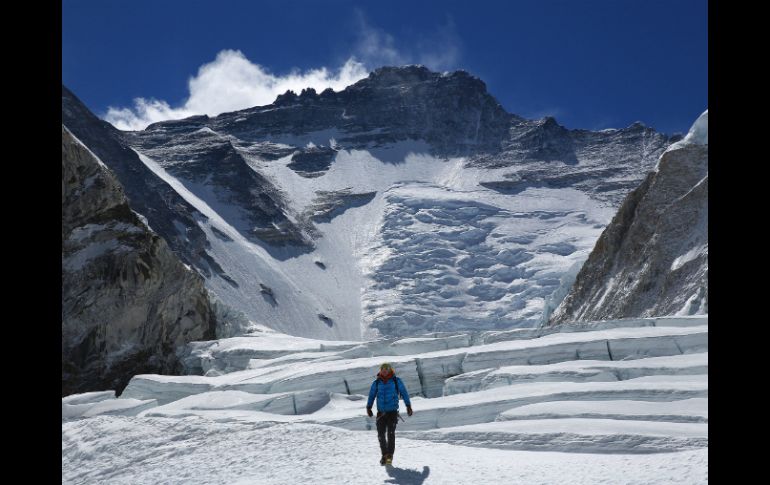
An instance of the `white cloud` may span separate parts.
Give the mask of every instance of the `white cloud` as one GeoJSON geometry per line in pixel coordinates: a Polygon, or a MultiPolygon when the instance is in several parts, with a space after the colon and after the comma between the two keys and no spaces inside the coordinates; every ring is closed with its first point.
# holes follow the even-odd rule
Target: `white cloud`
{"type": "Polygon", "coordinates": [[[163,100],[135,98],[133,109],[109,107],[105,119],[119,129],[128,130],[141,130],[151,123],[171,119],[179,119],[195,115],[205,114],[212,116],[225,112],[273,103],[277,95],[291,89],[298,93],[304,88],[311,87],[319,92],[330,87],[336,91],[340,90],[366,76],[368,72],[363,64],[351,58],[340,68],[334,72],[324,67],[303,72],[295,71],[283,76],[270,73],[267,69],[250,61],[239,50],[222,50],[215,60],[200,67],[196,76],[189,78],[188,85],[190,95],[181,107],[173,108],[163,100]]]}
{"type": "Polygon", "coordinates": [[[133,108],[110,106],[104,118],[116,127],[123,130],[140,130],[155,122],[204,114],[215,116],[221,113],[270,104],[276,97],[290,89],[298,93],[304,88],[311,87],[320,92],[327,88],[339,91],[368,75],[371,69],[385,65],[423,64],[432,69],[441,71],[456,67],[460,55],[459,40],[450,21],[431,36],[420,39],[415,44],[417,48],[398,49],[394,38],[390,34],[367,23],[362,12],[357,11],[359,37],[352,54],[340,68],[333,70],[324,67],[304,71],[296,70],[284,75],[273,74],[266,68],[248,60],[240,50],[224,50],[219,52],[215,60],[200,67],[197,74],[188,80],[189,96],[180,107],[172,107],[165,100],[135,98],[133,108]]]}
{"type": "Polygon", "coordinates": [[[414,46],[397,49],[394,37],[383,30],[370,25],[361,10],[357,10],[356,15],[358,26],[358,40],[355,50],[355,57],[371,68],[387,65],[422,64],[431,69],[438,71],[448,70],[457,67],[461,53],[460,48],[461,43],[451,19],[447,18],[446,24],[429,33],[421,33],[422,37],[413,42],[414,46]]]}
{"type": "Polygon", "coordinates": [[[451,19],[447,19],[447,24],[439,28],[429,37],[421,39],[417,44],[418,62],[434,70],[439,71],[449,70],[457,67],[461,56],[461,42],[451,19]]]}
{"type": "Polygon", "coordinates": [[[402,54],[395,46],[395,40],[391,35],[384,31],[368,24],[363,13],[357,9],[356,14],[358,26],[358,38],[355,50],[355,56],[367,65],[373,67],[411,64],[413,61],[409,55],[402,54]]]}

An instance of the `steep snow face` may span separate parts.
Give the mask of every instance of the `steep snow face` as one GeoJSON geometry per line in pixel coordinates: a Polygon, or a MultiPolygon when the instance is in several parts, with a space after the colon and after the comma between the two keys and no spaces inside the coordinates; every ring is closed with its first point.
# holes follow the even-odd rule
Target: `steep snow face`
{"type": "Polygon", "coordinates": [[[230,139],[220,135],[206,127],[194,130],[190,126],[187,130],[177,129],[170,137],[168,132],[157,130],[143,137],[137,147],[140,152],[150,157],[172,176],[184,182],[186,189],[204,201],[246,239],[261,245],[266,249],[277,248],[274,256],[281,257],[280,249],[287,246],[296,250],[306,249],[311,244],[301,228],[291,218],[291,212],[280,192],[258,172],[250,169],[241,152],[234,147],[230,139]]]}
{"type": "Polygon", "coordinates": [[[708,145],[708,110],[705,110],[693,124],[685,138],[671,145],[666,151],[675,150],[687,145],[708,145]]]}
{"type": "MultiPolygon", "coordinates": [[[[330,305],[319,298],[319,294],[303,290],[302,282],[307,280],[298,273],[287,273],[278,260],[273,259],[265,249],[245,237],[206,202],[200,198],[153,160],[139,153],[139,157],[150,170],[176,190],[183,198],[206,218],[199,222],[210,242],[212,251],[221,267],[227,268],[228,279],[219,278],[209,282],[209,286],[218,298],[225,302],[232,308],[260,321],[265,317],[272,327],[286,332],[309,336],[345,338],[356,338],[360,335],[355,327],[351,333],[346,326],[319,325],[319,313],[322,309],[338,318],[330,305]]],[[[248,327],[240,330],[249,331],[248,327]]]]}
{"type": "MultiPolygon", "coordinates": [[[[140,132],[119,133],[119,143],[132,146],[136,171],[152,174],[153,185],[171,188],[178,203],[167,204],[175,210],[184,205],[188,218],[162,217],[147,206],[148,213],[165,224],[178,244],[196,246],[195,256],[185,259],[206,277],[206,285],[241,323],[219,329],[224,336],[262,324],[291,334],[317,338],[352,339],[471,329],[494,329],[536,325],[556,304],[566,271],[584,258],[626,192],[636,185],[673,140],[639,124],[612,131],[567,130],[551,118],[530,121],[504,111],[487,91],[483,82],[465,72],[433,73],[420,66],[381,69],[343,91],[287,93],[270,105],[220,115],[157,123],[140,132]]],[[[148,193],[142,180],[130,180],[136,194],[148,193]]]]}
{"type": "Polygon", "coordinates": [[[686,143],[690,143],[702,145],[708,145],[708,110],[705,110],[695,122],[688,133],[688,134],[683,141],[686,143]]]}
{"type": "Polygon", "coordinates": [[[688,315],[708,313],[708,110],[696,120],[685,139],[673,145],[663,153],[655,170],[649,174],[643,183],[627,197],[614,219],[601,236],[569,293],[550,319],[552,324],[587,320],[662,315],[688,315]]]}

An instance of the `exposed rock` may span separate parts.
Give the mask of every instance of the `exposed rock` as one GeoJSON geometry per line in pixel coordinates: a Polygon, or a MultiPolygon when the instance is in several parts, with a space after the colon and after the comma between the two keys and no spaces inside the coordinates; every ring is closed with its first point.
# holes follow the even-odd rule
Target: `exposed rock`
{"type": "MultiPolygon", "coordinates": [[[[206,277],[216,274],[224,276],[224,271],[217,262],[207,251],[211,246],[196,220],[206,218],[201,214],[166,183],[145,166],[124,139],[124,134],[96,116],[73,94],[62,85],[62,119],[67,128],[101,160],[108,166],[118,179],[132,208],[147,219],[148,225],[157,233],[164,238],[174,252],[183,262],[192,266],[206,277]]],[[[199,127],[209,119],[207,115],[188,118],[180,124],[186,127],[199,127]]]]}
{"type": "Polygon", "coordinates": [[[593,251],[577,276],[574,286],[550,319],[551,324],[580,321],[652,316],[701,314],[708,313],[708,165],[707,110],[695,124],[686,139],[673,145],[661,156],[657,169],[649,174],[642,184],[627,197],[617,214],[598,240],[593,251]]]}
{"type": "Polygon", "coordinates": [[[327,326],[332,327],[333,325],[333,320],[324,314],[318,314],[318,318],[326,324],[327,326]]]}
{"type": "Polygon", "coordinates": [[[276,299],[275,295],[271,287],[267,286],[262,283],[259,284],[260,288],[260,293],[268,300],[274,305],[277,305],[278,303],[276,299]]]}
{"type": "Polygon", "coordinates": [[[311,147],[297,152],[292,156],[292,160],[287,166],[302,176],[311,178],[323,175],[325,171],[329,169],[336,154],[336,151],[328,147],[311,147]]]}
{"type": "Polygon", "coordinates": [[[467,166],[491,169],[512,168],[511,172],[504,175],[504,180],[483,182],[483,186],[508,194],[517,194],[531,187],[561,188],[570,187],[584,191],[594,198],[618,206],[627,194],[641,182],[644,173],[652,168],[659,157],[676,137],[670,137],[636,122],[625,129],[595,132],[584,130],[567,130],[550,117],[534,121],[524,120],[514,121],[500,151],[470,156],[467,166]]]}
{"type": "Polygon", "coordinates": [[[307,210],[305,216],[316,222],[329,222],[335,217],[343,213],[347,210],[353,207],[358,207],[367,204],[376,196],[376,192],[357,193],[353,193],[351,188],[347,188],[339,191],[318,191],[313,203],[307,210]]]}
{"type": "Polygon", "coordinates": [[[98,390],[115,389],[119,394],[133,375],[145,373],[172,374],[180,370],[176,350],[190,341],[214,339],[215,321],[201,277],[180,262],[163,239],[153,232],[130,208],[121,186],[109,169],[62,125],[62,395],[98,390]]]}
{"type": "MultiPolygon", "coordinates": [[[[196,194],[213,207],[226,206],[230,209],[221,212],[228,223],[252,241],[275,246],[291,245],[306,251],[312,249],[312,242],[305,234],[306,228],[299,227],[286,216],[289,211],[287,202],[273,184],[263,176],[250,168],[243,154],[226,138],[207,128],[193,126],[194,130],[190,131],[178,123],[160,125],[141,134],[125,135],[137,148],[157,162],[170,174],[189,185],[196,194]],[[195,189],[205,186],[205,190],[195,189]]],[[[260,151],[274,152],[270,147],[262,145],[260,151]]]]}
{"type": "MultiPolygon", "coordinates": [[[[481,149],[498,149],[512,119],[520,119],[506,112],[486,90],[485,83],[464,71],[445,74],[433,72],[422,66],[383,67],[374,71],[367,77],[339,92],[326,90],[318,96],[313,90],[304,90],[299,97],[291,91],[279,96],[274,104],[220,115],[209,126],[217,132],[233,135],[243,140],[255,141],[264,139],[271,134],[303,133],[334,128],[351,135],[337,140],[349,146],[363,146],[410,139],[422,139],[428,141],[439,153],[458,153],[481,149]]],[[[175,121],[151,125],[148,130],[180,123],[175,121]]]]}

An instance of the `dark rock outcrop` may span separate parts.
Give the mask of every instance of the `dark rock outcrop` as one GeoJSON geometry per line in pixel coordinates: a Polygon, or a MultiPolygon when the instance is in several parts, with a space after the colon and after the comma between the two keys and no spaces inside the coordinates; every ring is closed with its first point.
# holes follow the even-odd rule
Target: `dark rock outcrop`
{"type": "MultiPolygon", "coordinates": [[[[139,134],[125,134],[125,139],[131,142],[144,154],[148,155],[173,176],[185,184],[199,197],[216,210],[224,207],[228,209],[218,211],[227,222],[247,238],[270,249],[277,246],[292,246],[302,251],[312,250],[312,242],[306,235],[306,229],[298,226],[286,216],[290,211],[287,202],[271,181],[250,167],[244,155],[249,152],[237,149],[230,140],[205,127],[190,125],[186,128],[179,125],[171,125],[170,132],[164,124],[163,127],[139,134]]],[[[255,147],[257,151],[274,152],[268,147],[255,147]]]]}
{"type": "MultiPolygon", "coordinates": [[[[62,86],[62,122],[73,134],[110,168],[122,186],[131,208],[143,215],[154,232],[162,236],[171,248],[183,262],[195,268],[206,277],[216,274],[224,276],[224,271],[217,262],[207,251],[211,246],[196,220],[206,218],[191,205],[163,180],[146,167],[124,139],[124,133],[97,117],[66,87],[62,86]]],[[[196,116],[183,121],[186,125],[197,126],[207,120],[208,116],[196,116]]]]}
{"type": "Polygon", "coordinates": [[[176,350],[192,340],[207,340],[215,337],[215,319],[201,277],[181,263],[162,238],[153,232],[129,206],[122,187],[108,168],[62,125],[62,395],[89,391],[113,389],[120,393],[133,375],[144,373],[170,374],[180,371],[176,350]]]}
{"type": "Polygon", "coordinates": [[[332,192],[326,191],[322,191],[316,192],[316,197],[313,203],[308,208],[304,216],[315,222],[329,222],[337,216],[343,213],[348,209],[365,205],[372,201],[376,195],[376,192],[357,193],[353,193],[351,188],[347,188],[342,190],[332,192]]]}
{"type": "Polygon", "coordinates": [[[336,155],[336,151],[329,147],[320,146],[322,147],[311,147],[298,151],[293,154],[291,161],[287,166],[303,177],[311,178],[323,175],[330,167],[336,155]]]}

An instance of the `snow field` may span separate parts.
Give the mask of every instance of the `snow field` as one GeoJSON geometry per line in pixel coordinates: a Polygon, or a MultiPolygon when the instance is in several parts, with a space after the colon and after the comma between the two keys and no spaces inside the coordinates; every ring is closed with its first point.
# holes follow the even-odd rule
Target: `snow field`
{"type": "Polygon", "coordinates": [[[283,483],[307,480],[317,483],[380,483],[510,483],[525,477],[528,483],[702,483],[707,480],[708,417],[708,319],[702,318],[636,319],[585,324],[558,331],[541,328],[543,336],[513,331],[440,334],[365,342],[324,342],[267,332],[218,341],[193,343],[187,359],[208,359],[212,369],[221,369],[221,376],[136,376],[119,399],[106,392],[72,396],[62,399],[63,483],[283,483]],[[365,398],[380,362],[391,361],[411,392],[414,415],[399,423],[395,466],[385,470],[376,464],[378,452],[373,419],[364,415],[365,398]],[[227,371],[232,362],[245,360],[249,368],[227,371]]]}
{"type": "Polygon", "coordinates": [[[691,484],[708,483],[708,449],[654,454],[625,454],[538,452],[459,446],[447,443],[398,437],[393,467],[382,467],[377,464],[378,447],[373,433],[355,433],[327,426],[299,423],[261,423],[248,425],[191,417],[181,419],[99,416],[94,418],[67,422],[62,425],[62,483],[75,484],[91,483],[130,484],[179,484],[284,485],[294,483],[332,484],[480,484],[523,483],[538,485],[561,483],[580,485],[615,484],[639,485],[684,483],[691,484]]]}

